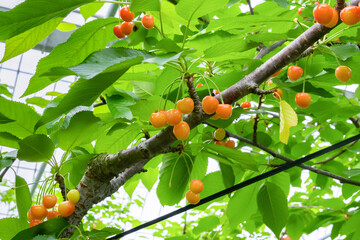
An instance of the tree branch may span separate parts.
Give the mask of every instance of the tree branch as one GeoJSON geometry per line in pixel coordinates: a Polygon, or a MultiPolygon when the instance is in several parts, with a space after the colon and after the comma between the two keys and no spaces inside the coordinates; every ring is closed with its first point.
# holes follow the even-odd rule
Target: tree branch
{"type": "Polygon", "coordinates": [[[253,9],[251,4],[251,0],[247,0],[248,6],[249,6],[250,14],[253,15],[254,15],[253,9]]]}
{"type": "Polygon", "coordinates": [[[100,96],[100,98],[102,102],[93,104],[93,106],[94,108],[100,106],[108,104],[107,103],[104,97],[102,96],[100,96]]]}
{"type": "Polygon", "coordinates": [[[274,50],[278,47],[282,45],[287,41],[285,40],[280,40],[282,41],[277,41],[275,42],[271,45],[269,47],[261,48],[260,52],[253,58],[255,59],[260,59],[264,57],[266,55],[274,50]]]}
{"type": "Polygon", "coordinates": [[[186,77],[186,82],[188,87],[188,91],[190,96],[192,99],[194,103],[194,108],[193,113],[199,118],[201,118],[202,110],[202,108],[201,103],[196,91],[193,83],[194,79],[193,75],[189,75],[187,76],[186,77]]]}
{"type": "Polygon", "coordinates": [[[55,178],[56,181],[59,185],[59,187],[61,191],[62,196],[64,201],[66,201],[67,197],[66,196],[66,188],[65,184],[64,179],[59,173],[56,173],[55,178]]]}

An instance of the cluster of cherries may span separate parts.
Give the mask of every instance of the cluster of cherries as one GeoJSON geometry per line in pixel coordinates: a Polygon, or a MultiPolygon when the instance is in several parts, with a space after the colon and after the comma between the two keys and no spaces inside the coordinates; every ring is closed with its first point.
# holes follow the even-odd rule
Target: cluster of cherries
{"type": "Polygon", "coordinates": [[[191,204],[197,204],[200,200],[200,194],[202,191],[204,186],[202,182],[202,181],[195,179],[196,180],[192,180],[189,185],[190,188],[191,189],[186,192],[186,197],[187,201],[191,204]]]}
{"type": "Polygon", "coordinates": [[[233,149],[235,148],[235,142],[233,140],[229,140],[223,141],[225,139],[226,135],[226,133],[224,129],[223,128],[219,128],[215,130],[214,133],[215,144],[222,146],[224,146],[233,149]]]}
{"type": "MultiPolygon", "coordinates": [[[[122,24],[114,26],[113,31],[115,35],[116,36],[121,39],[122,38],[123,38],[127,35],[131,34],[133,30],[133,24],[132,22],[135,16],[136,15],[132,12],[131,12],[129,7],[127,6],[126,6],[120,9],[120,16],[123,21],[124,21],[122,24]]],[[[154,27],[154,19],[151,15],[147,14],[148,15],[144,15],[141,21],[143,26],[148,29],[150,29],[154,27]]]]}
{"type": "Polygon", "coordinates": [[[76,190],[70,190],[67,195],[68,201],[61,202],[58,206],[58,211],[54,210],[48,210],[46,209],[54,208],[57,202],[57,197],[54,195],[45,195],[42,200],[43,204],[39,205],[32,205],[27,214],[28,221],[30,222],[30,227],[32,227],[42,223],[45,218],[47,218],[47,220],[59,217],[59,216],[64,217],[68,217],[73,213],[75,209],[75,204],[80,200],[80,193],[76,190]]]}

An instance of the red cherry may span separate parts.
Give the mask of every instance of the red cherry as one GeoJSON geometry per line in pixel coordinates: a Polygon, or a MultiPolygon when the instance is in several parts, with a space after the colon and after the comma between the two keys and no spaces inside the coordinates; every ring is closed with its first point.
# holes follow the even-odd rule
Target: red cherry
{"type": "Polygon", "coordinates": [[[187,201],[191,204],[195,204],[194,205],[198,203],[200,200],[200,195],[192,192],[190,189],[188,192],[187,190],[186,197],[187,201]]]}
{"type": "Polygon", "coordinates": [[[290,66],[287,71],[287,75],[288,77],[291,81],[295,81],[299,79],[302,76],[303,72],[302,68],[297,66],[290,66]]]}
{"type": "Polygon", "coordinates": [[[283,93],[281,89],[276,89],[274,93],[273,91],[273,96],[278,99],[282,98],[283,94],[283,93]]]}
{"type": "Polygon", "coordinates": [[[332,12],[333,12],[331,21],[327,24],[324,24],[325,27],[332,28],[338,23],[339,17],[338,12],[333,8],[331,8],[332,12]]]}
{"type": "Polygon", "coordinates": [[[63,201],[65,202],[61,202],[58,206],[58,211],[60,216],[61,215],[63,217],[67,217],[71,215],[74,212],[75,208],[75,204],[73,202],[69,201],[63,201]]]}
{"type": "Polygon", "coordinates": [[[134,18],[134,16],[135,16],[133,12],[131,12],[128,6],[124,6],[126,7],[121,8],[120,12],[120,16],[123,21],[127,22],[131,22],[134,18]]]}
{"type": "Polygon", "coordinates": [[[358,6],[349,6],[342,9],[342,11],[340,13],[340,17],[343,23],[344,23],[347,25],[353,25],[360,21],[360,11],[358,6]]]}
{"type": "Polygon", "coordinates": [[[298,10],[298,14],[300,17],[302,12],[304,8],[304,7],[300,7],[298,10]]]}
{"type": "Polygon", "coordinates": [[[153,28],[155,23],[154,22],[154,18],[150,15],[148,14],[144,16],[143,17],[141,21],[142,21],[142,25],[145,26],[143,27],[149,29],[153,28]]]}
{"type": "Polygon", "coordinates": [[[204,84],[201,83],[197,84],[196,88],[203,86],[203,85],[204,84]]]}
{"type": "Polygon", "coordinates": [[[57,202],[57,197],[54,195],[45,195],[43,198],[43,205],[47,208],[53,208],[57,202]]]}
{"type": "Polygon", "coordinates": [[[115,25],[113,29],[113,31],[114,35],[120,39],[125,37],[125,36],[121,31],[121,25],[115,25]]]}
{"type": "Polygon", "coordinates": [[[121,32],[126,35],[130,35],[133,29],[133,26],[131,22],[123,22],[120,27],[121,32]]]}
{"type": "Polygon", "coordinates": [[[251,103],[249,102],[243,102],[243,104],[242,102],[240,106],[245,110],[249,110],[250,106],[251,108],[251,103]]]}
{"type": "MultiPolygon", "coordinates": [[[[280,69],[280,70],[273,74],[272,77],[275,77],[279,75],[282,69],[280,69]]],[[[270,79],[270,81],[271,81],[271,80],[270,79]]]]}
{"type": "Polygon", "coordinates": [[[314,18],[318,23],[323,25],[328,24],[329,24],[332,18],[333,13],[331,9],[332,9],[329,5],[325,4],[319,4],[314,8],[313,13],[314,18]]]}
{"type": "Polygon", "coordinates": [[[227,119],[231,117],[232,113],[232,109],[231,105],[227,104],[219,104],[216,110],[216,114],[219,118],[223,119],[227,119]]]}
{"type": "Polygon", "coordinates": [[[215,142],[216,145],[225,146],[225,142],[224,142],[220,140],[216,141],[215,142]]]}
{"type": "Polygon", "coordinates": [[[226,142],[225,140],[225,145],[226,147],[234,149],[235,147],[235,142],[232,140],[227,140],[226,142]]]}
{"type": "Polygon", "coordinates": [[[300,108],[306,108],[310,105],[311,99],[311,97],[309,93],[297,93],[295,97],[295,100],[297,104],[300,108]]]}
{"type": "Polygon", "coordinates": [[[50,219],[57,218],[59,215],[58,211],[48,211],[47,217],[48,221],[50,219]]]}

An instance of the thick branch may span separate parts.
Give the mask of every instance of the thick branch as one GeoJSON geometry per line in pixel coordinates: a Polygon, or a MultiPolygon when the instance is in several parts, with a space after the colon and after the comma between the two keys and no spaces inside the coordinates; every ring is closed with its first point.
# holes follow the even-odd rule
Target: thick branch
{"type": "Polygon", "coordinates": [[[202,111],[201,103],[196,91],[193,83],[194,79],[193,75],[191,75],[186,77],[186,82],[188,87],[188,91],[190,96],[194,102],[194,108],[193,113],[195,113],[200,119],[202,111]]]}
{"type": "Polygon", "coordinates": [[[64,201],[67,199],[66,196],[66,188],[65,184],[64,179],[60,174],[56,173],[55,178],[56,181],[59,185],[59,187],[61,191],[62,196],[64,201]]]}

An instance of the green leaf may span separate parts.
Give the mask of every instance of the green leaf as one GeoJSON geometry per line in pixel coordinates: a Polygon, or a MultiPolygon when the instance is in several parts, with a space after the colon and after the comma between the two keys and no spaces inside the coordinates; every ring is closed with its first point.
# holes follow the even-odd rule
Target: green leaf
{"type": "Polygon", "coordinates": [[[68,71],[57,75],[50,77],[42,74],[53,68],[58,67],[66,68],[80,63],[92,53],[101,49],[105,48],[108,43],[116,39],[112,30],[114,25],[118,23],[118,18],[107,18],[105,19],[97,19],[86,24],[81,27],[74,32],[67,41],[55,47],[48,56],[45,57],[40,60],[37,66],[36,74],[30,79],[30,83],[23,96],[25,96],[38,91],[67,75],[71,74],[68,71]]]}
{"type": "Polygon", "coordinates": [[[133,0],[131,3],[130,10],[134,12],[138,12],[155,11],[160,11],[160,1],[158,0],[133,0]]]}
{"type": "Polygon", "coordinates": [[[165,154],[160,171],[159,182],[157,189],[157,195],[162,205],[172,205],[176,204],[185,197],[185,190],[188,188],[189,174],[192,168],[192,164],[188,157],[183,154],[179,155],[178,153],[165,154]]]}
{"type": "Polygon", "coordinates": [[[8,100],[0,96],[0,113],[10,119],[14,120],[16,121],[4,124],[0,124],[0,132],[7,132],[17,137],[21,138],[25,137],[34,133],[34,127],[36,123],[40,117],[32,108],[22,103],[8,100]]]}
{"type": "Polygon", "coordinates": [[[219,164],[222,175],[223,182],[226,188],[228,188],[234,185],[235,179],[234,173],[232,167],[223,163],[219,162],[219,164]]]}
{"type": "Polygon", "coordinates": [[[139,183],[140,179],[140,175],[138,174],[136,175],[135,175],[130,179],[126,181],[124,185],[124,189],[131,199],[132,197],[132,195],[139,183]]]}
{"type": "Polygon", "coordinates": [[[288,141],[290,134],[290,127],[296,126],[298,121],[297,118],[297,114],[285,100],[281,100],[280,103],[280,126],[279,131],[280,129],[280,136],[279,134],[280,141],[287,145],[288,141]]]}
{"type": "Polygon", "coordinates": [[[91,3],[80,7],[80,12],[86,21],[89,17],[93,16],[101,9],[104,4],[105,3],[97,2],[95,3],[91,3]]]}
{"type": "Polygon", "coordinates": [[[0,84],[0,95],[3,94],[8,97],[11,98],[12,96],[12,94],[8,91],[7,87],[8,86],[4,84],[0,84]]]}
{"type": "Polygon", "coordinates": [[[44,135],[34,134],[36,135],[32,135],[25,138],[19,142],[20,148],[16,157],[20,159],[18,160],[23,160],[33,162],[47,162],[52,157],[55,147],[51,139],[45,135],[44,135]]]}
{"type": "Polygon", "coordinates": [[[290,177],[289,173],[285,172],[281,172],[268,178],[269,182],[273,183],[281,188],[285,195],[286,197],[289,193],[290,189],[290,177]]]}
{"type": "Polygon", "coordinates": [[[27,222],[27,213],[29,210],[32,204],[31,196],[29,188],[27,182],[21,177],[17,175],[16,176],[15,187],[16,187],[15,191],[16,199],[16,203],[20,219],[25,225],[27,222]]]}
{"type": "Polygon", "coordinates": [[[286,227],[287,234],[289,235],[291,239],[296,240],[300,239],[304,231],[304,227],[306,223],[307,222],[304,222],[303,218],[297,214],[293,214],[289,216],[286,227]]]}
{"type": "Polygon", "coordinates": [[[98,153],[106,152],[111,153],[115,153],[122,149],[126,149],[129,145],[141,131],[141,127],[137,124],[133,124],[126,127],[127,128],[118,129],[114,131],[110,134],[106,134],[106,133],[100,136],[97,141],[95,147],[95,151],[98,153]]]}
{"type": "Polygon", "coordinates": [[[69,226],[69,224],[65,219],[61,218],[55,218],[46,221],[31,228],[28,228],[18,233],[12,240],[18,240],[31,239],[34,237],[38,235],[56,235],[56,236],[65,228],[69,226]]]}
{"type": "Polygon", "coordinates": [[[207,216],[209,217],[204,217],[200,219],[197,226],[193,229],[193,233],[196,235],[198,235],[205,232],[210,232],[220,224],[220,220],[218,216],[207,216]]]}
{"type": "Polygon", "coordinates": [[[229,0],[181,0],[176,6],[176,11],[178,15],[185,19],[189,21],[192,19],[195,19],[199,17],[203,16],[216,10],[223,7],[228,1],[229,0]]]}
{"type": "Polygon", "coordinates": [[[4,56],[0,62],[4,62],[31,49],[36,46],[39,42],[46,38],[49,34],[53,32],[62,20],[62,18],[56,18],[48,21],[36,27],[32,28],[25,32],[11,38],[6,41],[5,52],[4,56]]]}
{"type": "MultiPolygon", "coordinates": [[[[13,161],[14,160],[8,159],[6,159],[0,158],[0,171],[5,168],[8,167],[10,167],[12,165],[13,161]]],[[[1,178],[0,180],[1,182],[1,178]]]]}
{"type": "Polygon", "coordinates": [[[20,139],[13,135],[9,133],[5,132],[0,132],[0,146],[4,146],[16,149],[20,149],[18,148],[20,147],[18,141],[19,143],[20,139]]]}
{"type": "Polygon", "coordinates": [[[197,157],[195,157],[193,167],[191,172],[190,179],[197,179],[201,180],[206,174],[208,166],[208,158],[205,153],[201,152],[196,154],[192,153],[197,157]]]}
{"type": "Polygon", "coordinates": [[[256,198],[258,191],[260,183],[256,183],[236,191],[229,201],[228,206],[226,212],[226,216],[228,217],[231,227],[235,230],[239,225],[239,224],[250,219],[251,215],[257,212],[256,198]]]}
{"type": "Polygon", "coordinates": [[[26,101],[28,104],[32,104],[38,106],[42,108],[45,108],[50,101],[48,100],[46,100],[40,97],[34,97],[26,99],[26,101]]]}
{"type": "Polygon", "coordinates": [[[329,47],[331,51],[335,53],[337,57],[344,61],[351,57],[355,54],[359,52],[360,52],[360,51],[356,44],[347,44],[345,45],[336,45],[329,47]]]}
{"type": "Polygon", "coordinates": [[[0,12],[0,22],[2,23],[0,27],[0,41],[3,41],[13,37],[27,31],[48,21],[55,18],[64,17],[69,13],[80,6],[95,0],[44,0],[40,1],[36,0],[27,0],[14,8],[8,11],[0,12]]]}
{"type": "MultiPolygon", "coordinates": [[[[202,199],[214,194],[225,189],[225,187],[222,180],[222,175],[220,171],[216,171],[208,174],[202,179],[204,186],[203,190],[200,194],[200,195],[202,199]]],[[[197,210],[205,210],[211,204],[215,202],[219,202],[226,197],[221,197],[202,205],[195,208],[197,210]]]]}
{"type": "Polygon", "coordinates": [[[236,52],[241,52],[254,48],[259,45],[257,43],[253,42],[250,43],[239,38],[239,39],[226,40],[217,44],[216,45],[209,48],[204,51],[205,55],[205,58],[210,58],[210,59],[228,54],[236,52]]]}
{"type": "Polygon", "coordinates": [[[254,171],[258,171],[256,162],[252,156],[252,155],[248,153],[244,153],[238,150],[237,150],[214,144],[204,144],[203,147],[207,149],[211,149],[219,154],[231,159],[243,168],[245,169],[249,169],[254,171]]]}
{"type": "Polygon", "coordinates": [[[132,113],[129,107],[129,106],[134,105],[134,98],[127,93],[125,92],[120,92],[115,95],[107,96],[106,95],[106,99],[107,105],[111,113],[114,118],[125,118],[129,120],[131,120],[133,117],[132,113]]]}
{"type": "Polygon", "coordinates": [[[72,31],[78,28],[77,27],[75,24],[64,22],[63,22],[59,24],[56,29],[60,31],[66,32],[67,31],[72,31]]]}
{"type": "Polygon", "coordinates": [[[148,171],[145,173],[141,174],[141,180],[142,182],[149,192],[150,192],[152,188],[156,182],[158,178],[159,173],[159,169],[156,167],[154,168],[149,168],[145,169],[148,171]]]}
{"type": "Polygon", "coordinates": [[[358,227],[360,223],[360,214],[359,212],[349,218],[349,220],[342,226],[340,230],[340,234],[347,235],[358,230],[358,227]]]}
{"type": "Polygon", "coordinates": [[[16,121],[12,119],[11,119],[0,113],[0,124],[4,124],[16,121]]]}
{"type": "Polygon", "coordinates": [[[90,161],[95,155],[96,154],[83,154],[70,159],[65,162],[61,165],[60,173],[65,177],[68,173],[68,178],[65,178],[66,181],[69,180],[71,185],[74,187],[78,185],[81,179],[84,174],[87,167],[87,165],[90,161]]]}
{"type": "MultiPolygon", "coordinates": [[[[18,218],[3,218],[1,219],[0,220],[0,239],[4,240],[8,240],[13,239],[14,236],[19,232],[24,229],[28,227],[26,223],[26,225],[18,218]]],[[[26,239],[28,238],[23,238],[26,239]]]]}
{"type": "Polygon", "coordinates": [[[257,198],[257,203],[264,222],[272,231],[278,238],[282,230],[286,224],[288,216],[288,211],[287,200],[285,195],[281,188],[271,182],[267,182],[261,187],[258,193],[257,198]]]}
{"type": "Polygon", "coordinates": [[[92,112],[88,111],[81,111],[72,116],[70,122],[67,127],[63,125],[58,134],[58,143],[59,147],[66,151],[72,150],[75,146],[83,145],[89,143],[95,139],[99,129],[99,123],[100,119],[94,116],[92,112]]]}

